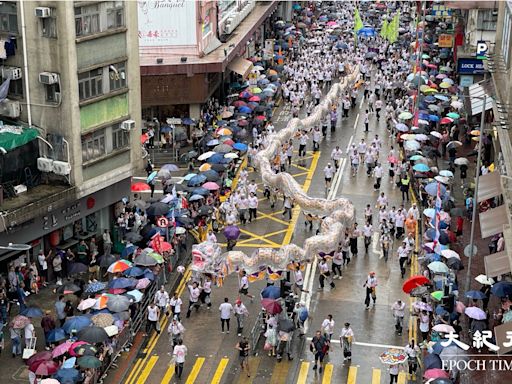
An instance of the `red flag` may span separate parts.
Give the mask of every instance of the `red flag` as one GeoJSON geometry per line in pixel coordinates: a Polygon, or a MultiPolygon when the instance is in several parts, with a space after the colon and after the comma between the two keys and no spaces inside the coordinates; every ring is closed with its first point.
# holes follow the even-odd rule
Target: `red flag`
{"type": "Polygon", "coordinates": [[[152,248],[159,253],[162,253],[161,246],[163,239],[159,232],[152,237],[151,244],[152,248]]]}

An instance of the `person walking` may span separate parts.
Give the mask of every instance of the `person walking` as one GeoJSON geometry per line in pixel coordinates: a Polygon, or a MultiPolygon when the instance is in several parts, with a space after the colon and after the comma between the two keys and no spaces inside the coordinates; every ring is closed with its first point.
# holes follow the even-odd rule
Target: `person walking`
{"type": "Polygon", "coordinates": [[[335,284],[334,283],[330,277],[330,273],[329,268],[325,259],[326,258],[322,258],[320,261],[319,266],[319,273],[320,271],[319,280],[319,290],[323,290],[324,289],[324,285],[326,278],[329,283],[331,288],[331,290],[335,288],[335,284]]]}
{"type": "Polygon", "coordinates": [[[265,342],[264,350],[268,350],[268,356],[276,356],[276,347],[278,343],[277,336],[277,332],[273,325],[269,324],[266,331],[264,335],[266,339],[265,342]]]}
{"type": "Polygon", "coordinates": [[[193,282],[193,283],[188,285],[189,295],[189,304],[186,316],[186,318],[189,318],[191,314],[192,308],[195,307],[197,312],[199,309],[200,305],[198,301],[201,293],[201,288],[197,282],[193,282]]]}
{"type": "Polygon", "coordinates": [[[183,339],[183,333],[185,332],[185,328],[179,320],[177,316],[175,315],[172,320],[168,327],[167,331],[169,336],[169,341],[171,345],[174,348],[177,344],[178,346],[178,341],[183,339]]]}
{"type": "Polygon", "coordinates": [[[352,344],[354,341],[354,333],[350,326],[350,323],[347,322],[342,329],[340,335],[340,344],[342,348],[344,357],[344,361],[349,360],[351,360],[352,354],[351,350],[352,346],[352,344]]]}
{"type": "Polygon", "coordinates": [[[181,298],[179,297],[178,292],[175,292],[173,296],[170,300],[169,303],[171,310],[172,314],[180,321],[181,307],[183,303],[181,298]]]}
{"type": "Polygon", "coordinates": [[[398,377],[400,369],[400,364],[396,364],[394,365],[390,365],[389,371],[390,377],[390,384],[397,383],[398,383],[398,377]]]}
{"type": "Polygon", "coordinates": [[[418,355],[421,352],[419,346],[415,344],[415,340],[411,339],[410,343],[405,346],[404,351],[407,354],[408,358],[407,362],[408,360],[409,375],[411,375],[416,374],[416,373],[418,366],[418,355]]]}
{"type": "Polygon", "coordinates": [[[384,260],[387,263],[389,256],[389,251],[391,247],[391,236],[387,233],[383,233],[380,238],[380,243],[384,260]]]}
{"type": "Polygon", "coordinates": [[[249,198],[248,197],[249,217],[249,222],[252,222],[252,219],[256,220],[257,216],[257,210],[259,201],[255,193],[251,191],[249,198]]]}
{"type": "Polygon", "coordinates": [[[292,218],[293,200],[289,197],[285,195],[284,197],[283,204],[283,209],[284,207],[283,214],[283,219],[288,213],[288,219],[290,222],[292,218]]]}
{"type": "Polygon", "coordinates": [[[109,256],[111,254],[112,244],[113,244],[111,239],[110,232],[108,229],[105,229],[103,235],[102,234],[103,244],[104,254],[105,256],[109,256]]]}
{"type": "Polygon", "coordinates": [[[330,161],[324,169],[325,182],[326,190],[330,190],[328,189],[330,188],[332,179],[336,171],[337,170],[333,167],[332,166],[330,161]]]}
{"type": "Polygon", "coordinates": [[[344,259],[341,245],[339,245],[337,250],[335,252],[332,259],[332,268],[333,279],[341,279],[342,277],[342,267],[344,263],[344,259]]]}
{"type": "Polygon", "coordinates": [[[367,222],[363,227],[362,231],[364,238],[365,254],[368,254],[369,247],[372,241],[373,229],[373,225],[369,222],[367,222]]]}
{"type": "Polygon", "coordinates": [[[234,311],[233,307],[229,302],[229,301],[228,297],[224,298],[224,302],[219,306],[220,317],[221,323],[221,331],[224,335],[225,331],[225,323],[226,325],[228,335],[230,332],[230,320],[231,316],[234,311]]]}
{"type": "Polygon", "coordinates": [[[32,348],[32,341],[35,337],[35,328],[32,322],[32,318],[29,318],[29,322],[25,325],[24,330],[25,344],[25,348],[32,348]]]}
{"type": "Polygon", "coordinates": [[[173,352],[173,357],[175,364],[175,372],[177,379],[181,379],[182,374],[186,356],[188,351],[186,346],[183,343],[181,339],[177,340],[177,345],[174,347],[173,352]]]}
{"type": "Polygon", "coordinates": [[[405,303],[400,300],[396,300],[391,307],[395,321],[395,331],[399,337],[400,336],[401,336],[403,328],[404,323],[405,309],[405,303]]]}
{"type": "Polygon", "coordinates": [[[212,288],[211,290],[212,282],[211,278],[209,275],[205,277],[202,288],[203,288],[201,293],[200,298],[202,304],[206,304],[208,310],[211,309],[211,297],[212,288]]]}
{"type": "Polygon", "coordinates": [[[335,149],[332,150],[331,155],[331,160],[333,160],[335,167],[336,171],[338,169],[340,164],[339,164],[342,157],[342,151],[339,146],[336,146],[335,149]]]}
{"type": "Polygon", "coordinates": [[[350,235],[350,249],[352,256],[356,256],[357,258],[358,252],[358,238],[361,234],[358,228],[357,227],[358,223],[354,223],[354,227],[351,234],[350,235]]]}
{"type": "Polygon", "coordinates": [[[148,307],[146,311],[147,312],[145,333],[144,336],[148,336],[150,333],[153,328],[157,333],[158,334],[160,334],[159,324],[160,310],[155,304],[153,301],[148,307]]]}
{"type": "Polygon", "coordinates": [[[234,309],[234,313],[237,321],[237,334],[238,336],[242,336],[244,325],[244,319],[249,316],[249,313],[247,309],[240,299],[237,299],[235,303],[234,309]]]}
{"type": "Polygon", "coordinates": [[[406,271],[406,264],[409,256],[409,252],[407,248],[406,241],[404,240],[403,239],[402,243],[397,250],[397,255],[398,255],[401,274],[401,277],[404,278],[406,271]]]}
{"type": "Polygon", "coordinates": [[[239,351],[239,360],[241,371],[242,371],[246,370],[247,374],[247,377],[250,377],[249,357],[250,345],[248,339],[244,336],[241,341],[238,342],[235,348],[239,351]]]}
{"type": "Polygon", "coordinates": [[[409,201],[409,189],[410,179],[407,173],[404,172],[401,177],[400,180],[400,190],[402,194],[402,199],[404,202],[407,198],[407,201],[409,201]]]}
{"type": "Polygon", "coordinates": [[[155,293],[154,302],[159,308],[161,314],[165,313],[167,317],[169,314],[169,308],[168,310],[169,302],[170,300],[169,295],[165,290],[165,289],[164,285],[161,285],[160,289],[155,293]]]}
{"type": "Polygon", "coordinates": [[[373,307],[375,307],[376,299],[376,288],[378,284],[378,281],[375,275],[375,272],[370,272],[364,284],[363,285],[366,289],[366,296],[365,301],[366,309],[369,309],[370,301],[370,297],[372,298],[373,302],[373,307]]]}
{"type": "Polygon", "coordinates": [[[325,355],[329,349],[329,342],[325,336],[323,336],[320,330],[317,330],[315,335],[312,339],[310,345],[310,350],[314,355],[314,359],[315,363],[312,370],[317,370],[317,367],[320,374],[322,371],[322,366],[325,355]]]}
{"type": "Polygon", "coordinates": [[[324,333],[323,333],[326,338],[329,342],[332,340],[332,334],[334,333],[335,321],[334,322],[333,317],[330,313],[325,320],[323,320],[321,327],[324,333]]]}
{"type": "Polygon", "coordinates": [[[62,327],[66,320],[66,314],[65,309],[66,305],[65,301],[65,297],[64,295],[60,295],[58,299],[55,303],[54,305],[56,312],[57,318],[59,321],[61,327],[62,327]]]}
{"type": "Polygon", "coordinates": [[[21,342],[21,329],[16,329],[12,327],[10,327],[10,337],[12,349],[12,357],[14,358],[22,353],[21,342]]]}

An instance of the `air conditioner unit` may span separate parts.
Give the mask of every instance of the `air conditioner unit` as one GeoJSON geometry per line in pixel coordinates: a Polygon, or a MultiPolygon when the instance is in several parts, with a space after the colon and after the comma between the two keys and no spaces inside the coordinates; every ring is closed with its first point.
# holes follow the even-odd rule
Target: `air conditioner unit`
{"type": "Polygon", "coordinates": [[[22,69],[18,67],[13,67],[5,66],[3,67],[2,68],[2,77],[5,79],[17,80],[22,78],[22,69]]]}
{"type": "Polygon", "coordinates": [[[37,159],[37,167],[39,171],[44,172],[52,172],[53,168],[53,162],[55,162],[51,159],[41,157],[37,159]]]}
{"type": "Polygon", "coordinates": [[[0,103],[0,115],[7,117],[13,118],[17,118],[20,116],[21,108],[20,104],[18,101],[6,100],[4,102],[0,103]]]}
{"type": "Polygon", "coordinates": [[[60,103],[62,99],[61,98],[61,93],[59,92],[55,92],[54,95],[54,102],[56,103],[60,103]]]}
{"type": "Polygon", "coordinates": [[[70,163],[66,162],[58,161],[54,161],[53,164],[53,171],[55,174],[64,176],[69,175],[71,170],[71,166],[70,163]]]}
{"type": "Polygon", "coordinates": [[[27,186],[23,184],[18,185],[14,186],[14,190],[16,194],[16,195],[20,195],[22,193],[27,192],[27,186]]]}
{"type": "Polygon", "coordinates": [[[35,16],[39,18],[47,18],[51,16],[51,8],[47,7],[39,7],[35,8],[35,16]]]}
{"type": "Polygon", "coordinates": [[[228,19],[224,25],[224,32],[227,34],[231,34],[235,28],[234,19],[232,18],[228,18],[228,19]]]}
{"type": "Polygon", "coordinates": [[[135,121],[133,120],[126,120],[121,123],[121,129],[125,130],[126,131],[130,131],[133,129],[135,129],[135,121]]]}
{"type": "Polygon", "coordinates": [[[40,83],[49,85],[58,83],[59,79],[59,74],[55,73],[45,72],[43,72],[39,74],[39,81],[40,83]]]}

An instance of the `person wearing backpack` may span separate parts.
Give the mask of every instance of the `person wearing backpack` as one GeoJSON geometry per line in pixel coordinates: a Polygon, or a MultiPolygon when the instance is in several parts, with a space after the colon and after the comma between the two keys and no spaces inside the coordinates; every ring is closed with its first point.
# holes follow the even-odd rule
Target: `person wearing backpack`
{"type": "Polygon", "coordinates": [[[321,373],[322,371],[322,366],[325,355],[328,353],[329,347],[329,342],[325,336],[323,336],[320,330],[317,330],[315,335],[312,340],[310,344],[310,352],[314,353],[315,359],[315,363],[312,370],[316,370],[318,368],[318,372],[321,373]],[[320,366],[318,367],[318,362],[320,366]]]}

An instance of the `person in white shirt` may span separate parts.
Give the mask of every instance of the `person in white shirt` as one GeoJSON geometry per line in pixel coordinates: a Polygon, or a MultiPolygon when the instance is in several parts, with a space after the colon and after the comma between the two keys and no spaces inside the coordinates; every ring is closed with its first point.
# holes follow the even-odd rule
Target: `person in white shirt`
{"type": "Polygon", "coordinates": [[[397,300],[391,307],[392,312],[395,319],[395,329],[396,333],[400,336],[402,333],[404,321],[405,311],[405,303],[400,300],[397,300]]]}
{"type": "Polygon", "coordinates": [[[211,300],[210,296],[212,291],[211,287],[212,283],[210,276],[206,276],[204,282],[203,281],[202,291],[200,297],[200,299],[202,303],[207,305],[207,309],[211,309],[211,300]]]}
{"type": "Polygon", "coordinates": [[[217,238],[215,234],[214,234],[212,230],[209,230],[207,236],[207,242],[215,243],[217,242],[217,238]]]}
{"type": "Polygon", "coordinates": [[[418,207],[417,209],[416,203],[413,203],[413,204],[409,210],[407,216],[408,216],[412,215],[415,220],[419,220],[420,218],[420,213],[418,207]]]}
{"type": "Polygon", "coordinates": [[[254,297],[254,296],[248,293],[249,286],[249,282],[247,274],[245,270],[243,270],[242,273],[239,284],[239,293],[244,295],[250,298],[251,302],[253,301],[254,297]]]}
{"type": "Polygon", "coordinates": [[[376,167],[374,169],[375,184],[374,186],[375,190],[379,190],[381,185],[382,175],[383,177],[383,169],[380,163],[377,163],[376,167]]]}
{"type": "Polygon", "coordinates": [[[238,199],[237,206],[238,208],[240,221],[242,225],[245,225],[247,221],[248,212],[249,204],[249,199],[244,195],[238,199]]]}
{"type": "Polygon", "coordinates": [[[365,222],[368,223],[372,224],[373,220],[373,211],[370,204],[367,204],[367,205],[364,211],[365,222]]]}
{"type": "Polygon", "coordinates": [[[403,236],[404,232],[404,228],[406,217],[402,208],[399,208],[395,217],[396,235],[397,239],[403,236]]]}
{"type": "Polygon", "coordinates": [[[342,151],[339,146],[336,146],[336,148],[332,150],[331,155],[331,159],[333,160],[336,170],[339,168],[339,163],[342,157],[342,151]]]}
{"type": "Polygon", "coordinates": [[[406,271],[406,270],[405,266],[409,256],[409,252],[407,248],[406,241],[404,240],[397,250],[397,254],[399,259],[399,263],[401,272],[401,277],[404,278],[406,271]]]}
{"type": "Polygon", "coordinates": [[[326,319],[323,320],[321,327],[324,333],[324,335],[328,341],[331,341],[332,337],[333,332],[334,333],[335,322],[333,319],[333,315],[329,314],[326,319]]]}
{"type": "Polygon", "coordinates": [[[173,353],[173,357],[175,361],[175,373],[177,378],[180,379],[182,375],[185,358],[187,354],[187,349],[185,345],[184,346],[181,339],[177,341],[177,345],[174,348],[173,353]]]}
{"type": "Polygon", "coordinates": [[[335,287],[335,286],[334,282],[330,278],[330,273],[328,265],[325,259],[326,258],[322,258],[319,264],[318,264],[320,276],[319,274],[319,290],[323,290],[324,288],[324,283],[326,279],[329,283],[332,291],[335,287]]]}
{"type": "Polygon", "coordinates": [[[342,248],[341,250],[341,246],[339,246],[337,250],[335,252],[333,256],[331,269],[333,274],[333,279],[341,279],[342,277],[342,267],[344,262],[342,248]]]}
{"type": "Polygon", "coordinates": [[[200,305],[198,301],[201,293],[201,289],[202,289],[197,282],[193,282],[193,283],[188,285],[189,295],[189,304],[186,316],[186,318],[190,318],[192,308],[195,307],[197,312],[199,309],[200,305]]]}
{"type": "Polygon", "coordinates": [[[244,324],[244,318],[248,317],[249,313],[246,307],[242,302],[240,299],[237,299],[235,303],[234,309],[234,313],[237,320],[237,332],[238,336],[241,336],[243,332],[244,324]]]}
{"type": "Polygon", "coordinates": [[[169,305],[170,298],[168,292],[165,291],[165,288],[163,284],[158,291],[156,293],[154,299],[155,304],[160,308],[160,313],[165,313],[167,317],[169,313],[167,306],[169,305]]]}
{"type": "Polygon", "coordinates": [[[357,151],[359,155],[360,159],[360,162],[364,161],[364,157],[367,151],[367,145],[365,142],[364,138],[362,138],[360,143],[357,146],[357,151]]]}
{"type": "Polygon", "coordinates": [[[248,193],[250,194],[252,193],[256,195],[257,193],[257,185],[254,179],[253,179],[247,187],[248,193]]]}
{"type": "Polygon", "coordinates": [[[299,154],[298,152],[299,157],[307,156],[306,155],[306,145],[309,138],[308,137],[305,131],[304,131],[300,134],[299,139],[299,154]]]}
{"type": "Polygon", "coordinates": [[[158,307],[156,306],[154,302],[152,302],[147,308],[147,316],[146,323],[145,336],[149,335],[152,328],[154,328],[157,333],[159,334],[160,332],[158,323],[160,315],[160,311],[158,307]]]}
{"type": "Polygon", "coordinates": [[[50,250],[48,255],[46,256],[45,257],[44,251],[41,250],[38,255],[38,261],[40,269],[39,274],[41,281],[41,282],[43,286],[47,286],[48,274],[48,266],[47,261],[50,256],[51,256],[52,252],[52,250],[50,250]]]}
{"type": "Polygon", "coordinates": [[[181,340],[183,334],[185,330],[184,326],[182,325],[177,316],[174,316],[171,322],[168,327],[167,331],[169,336],[169,341],[172,346],[173,347],[177,345],[179,340],[181,340]]]}
{"type": "Polygon", "coordinates": [[[368,254],[369,245],[371,244],[372,239],[373,229],[372,225],[368,222],[363,226],[362,232],[364,237],[365,253],[368,254]]]}
{"type": "Polygon", "coordinates": [[[250,223],[254,217],[255,221],[257,217],[257,210],[259,201],[255,193],[251,192],[249,199],[248,197],[249,217],[249,221],[250,223]]]}
{"type": "Polygon", "coordinates": [[[219,306],[220,317],[221,323],[221,332],[224,333],[225,325],[226,324],[228,335],[230,332],[230,320],[231,316],[234,311],[233,307],[229,302],[229,301],[228,297],[224,298],[224,302],[219,306]]]}
{"type": "Polygon", "coordinates": [[[315,127],[315,128],[312,133],[313,147],[313,152],[317,152],[319,149],[319,145],[322,135],[322,134],[318,127],[315,127]]]}
{"type": "Polygon", "coordinates": [[[347,322],[342,329],[340,335],[340,344],[343,350],[344,357],[344,361],[349,360],[351,360],[352,355],[351,350],[352,343],[354,342],[354,335],[353,331],[350,326],[350,323],[347,322]]]}
{"type": "Polygon", "coordinates": [[[181,307],[183,303],[181,298],[179,297],[178,292],[175,292],[173,297],[171,298],[169,302],[173,315],[180,321],[181,307]]]}
{"type": "Polygon", "coordinates": [[[32,339],[35,337],[35,329],[33,323],[32,325],[32,321],[30,321],[24,328],[25,344],[25,348],[31,348],[32,339]]]}
{"type": "Polygon", "coordinates": [[[387,208],[388,203],[388,199],[385,194],[386,193],[382,192],[381,193],[377,199],[377,205],[379,208],[379,209],[383,207],[386,208],[387,208]]]}
{"type": "Polygon", "coordinates": [[[324,174],[325,178],[326,188],[329,188],[331,184],[332,179],[336,171],[334,167],[332,167],[331,163],[328,163],[326,167],[324,169],[324,174]]]}
{"type": "Polygon", "coordinates": [[[375,272],[370,272],[364,284],[363,285],[366,289],[366,294],[365,303],[367,311],[369,309],[370,301],[370,297],[372,298],[373,302],[373,307],[375,307],[376,299],[376,288],[378,285],[378,281],[375,275],[375,272]]]}

